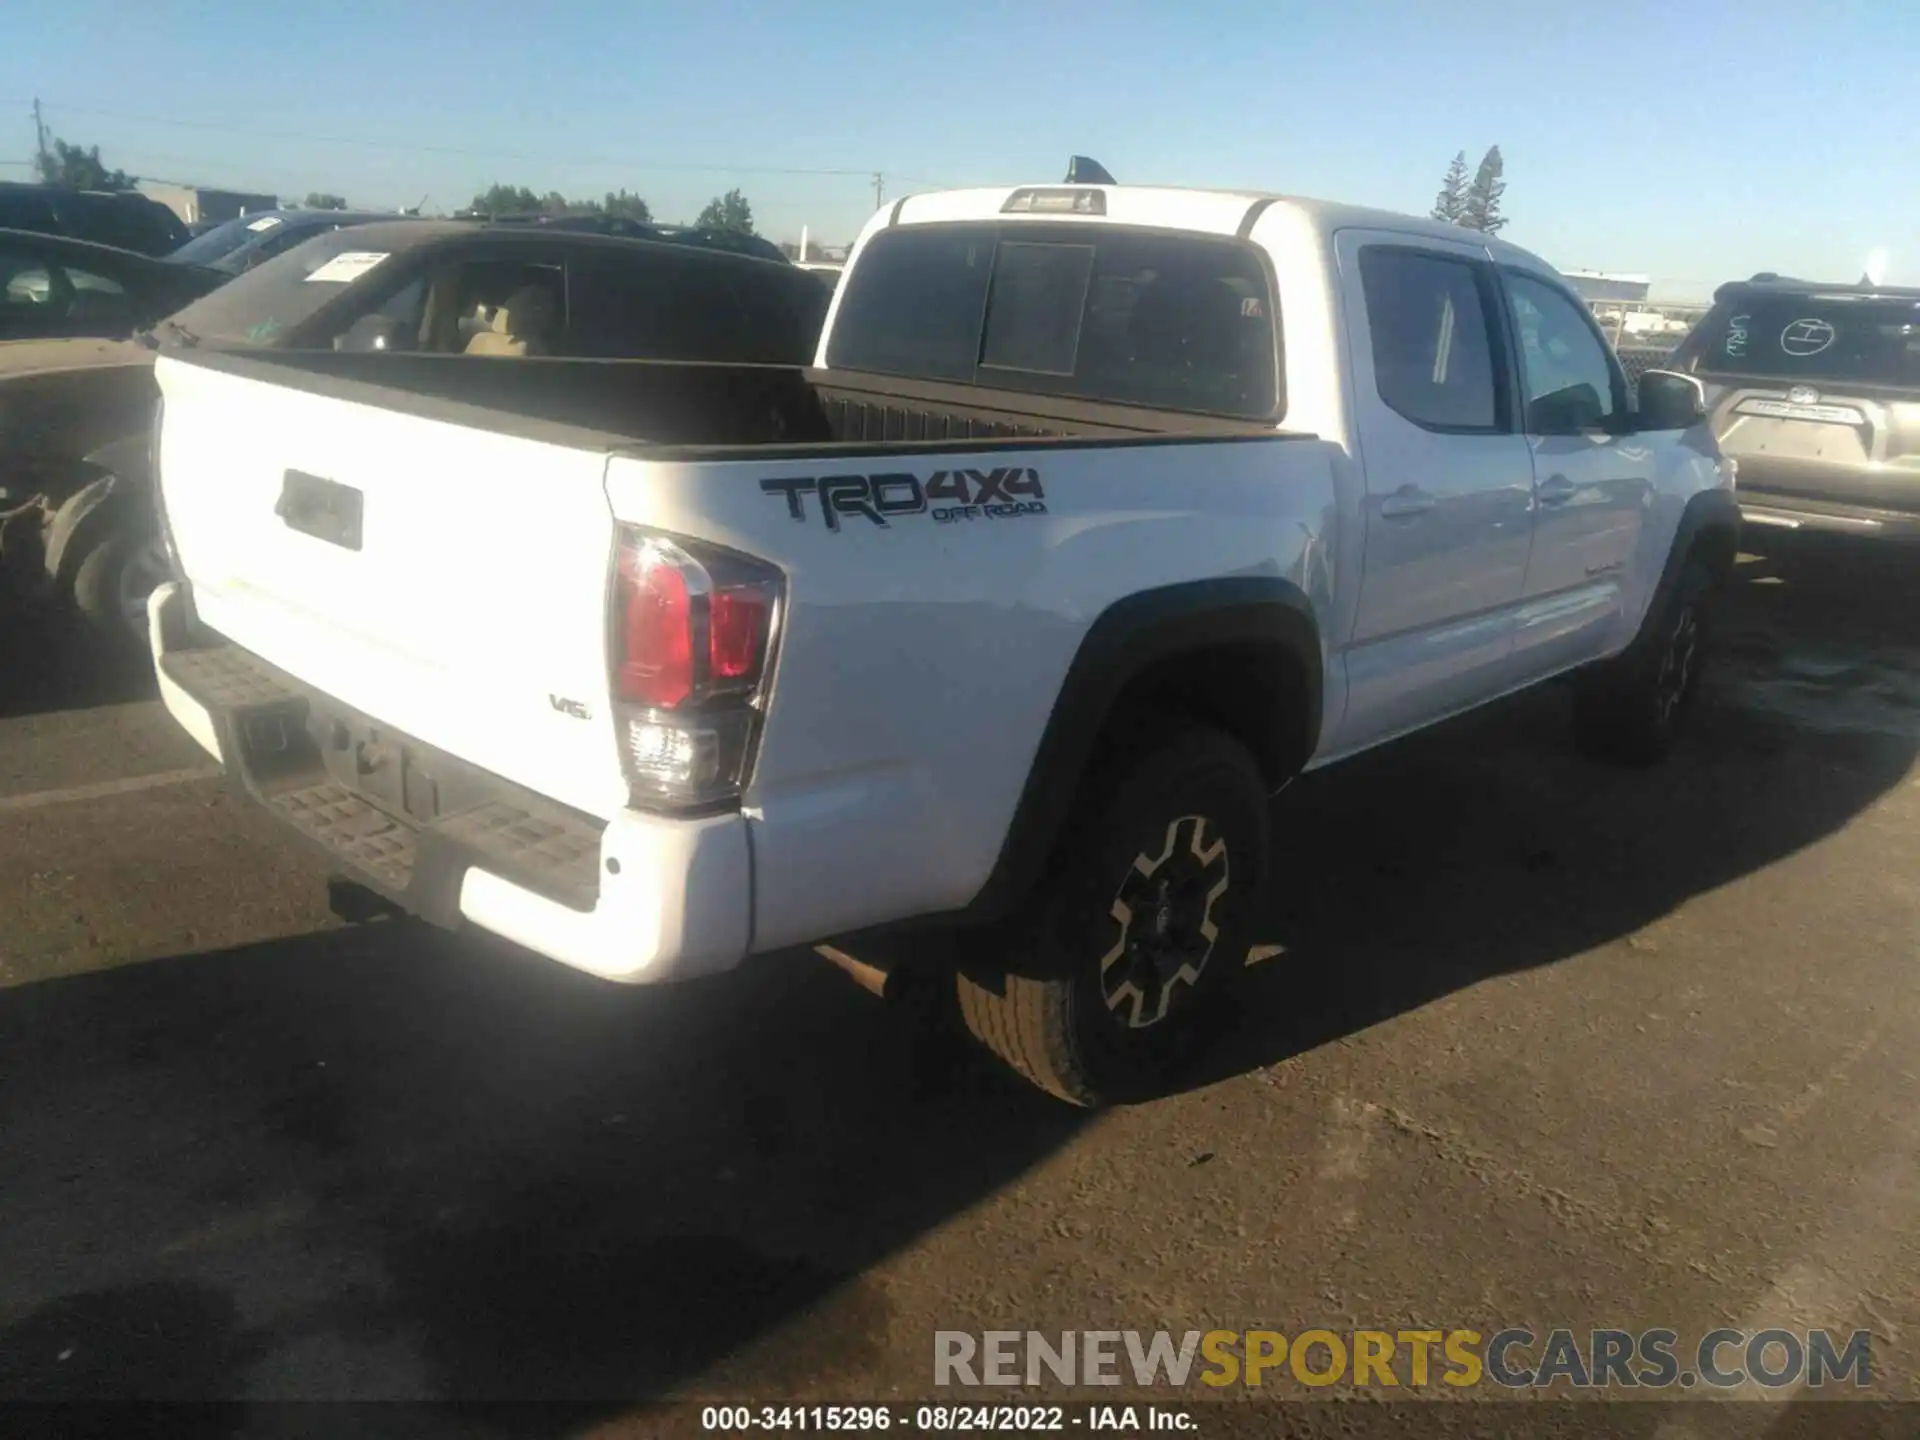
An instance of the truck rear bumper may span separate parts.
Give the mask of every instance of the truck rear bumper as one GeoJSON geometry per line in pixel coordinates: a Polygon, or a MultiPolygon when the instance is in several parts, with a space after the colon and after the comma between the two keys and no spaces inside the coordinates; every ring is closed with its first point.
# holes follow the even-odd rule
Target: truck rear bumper
{"type": "Polygon", "coordinates": [[[150,634],[163,703],[179,724],[222,765],[233,790],[274,814],[328,857],[335,869],[418,916],[451,929],[467,921],[563,963],[624,984],[682,979],[732,968],[751,946],[752,874],[747,823],[738,813],[683,820],[622,811],[603,824],[367,720],[217,636],[191,634],[185,592],[171,582],[157,589],[149,605],[150,634]],[[328,749],[370,729],[399,767],[399,786],[379,804],[351,776],[354,767],[328,749]],[[445,794],[458,795],[458,806],[438,803],[445,794]]]}

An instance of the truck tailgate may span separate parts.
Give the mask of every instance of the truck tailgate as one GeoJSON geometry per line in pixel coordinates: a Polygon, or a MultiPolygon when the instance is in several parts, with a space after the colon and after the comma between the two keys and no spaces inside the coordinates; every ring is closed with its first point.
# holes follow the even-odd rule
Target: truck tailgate
{"type": "Polygon", "coordinates": [[[361,386],[279,384],[164,356],[155,368],[165,406],[157,474],[177,554],[202,622],[289,675],[406,734],[593,816],[610,817],[626,799],[608,698],[607,612],[614,527],[604,485],[606,452],[588,436],[575,445],[385,409],[361,386]]]}

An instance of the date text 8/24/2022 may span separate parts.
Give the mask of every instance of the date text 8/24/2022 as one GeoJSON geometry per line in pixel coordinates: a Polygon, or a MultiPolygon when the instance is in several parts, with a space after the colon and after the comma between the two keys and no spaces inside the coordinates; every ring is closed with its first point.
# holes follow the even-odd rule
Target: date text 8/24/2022
{"type": "Polygon", "coordinates": [[[1008,1433],[1088,1431],[1151,1431],[1167,1433],[1191,1432],[1199,1428],[1193,1416],[1184,1408],[1130,1404],[1060,1405],[882,1405],[848,1405],[706,1406],[701,1411],[701,1430],[716,1433],[743,1433],[769,1431],[829,1432],[867,1434],[897,1431],[904,1433],[1008,1433]]]}

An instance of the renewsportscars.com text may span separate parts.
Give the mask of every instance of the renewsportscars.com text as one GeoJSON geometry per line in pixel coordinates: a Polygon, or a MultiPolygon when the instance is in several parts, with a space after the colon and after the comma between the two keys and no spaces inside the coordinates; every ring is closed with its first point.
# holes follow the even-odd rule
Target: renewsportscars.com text
{"type": "Polygon", "coordinates": [[[934,1384],[944,1387],[1071,1385],[1164,1388],[1286,1385],[1398,1388],[1498,1386],[1515,1390],[1645,1388],[1711,1389],[1870,1386],[1872,1382],[1870,1332],[1714,1329],[1687,1346],[1673,1329],[1554,1329],[1543,1336],[1522,1327],[1494,1331],[1437,1329],[1269,1331],[937,1331],[934,1340],[934,1384]]]}

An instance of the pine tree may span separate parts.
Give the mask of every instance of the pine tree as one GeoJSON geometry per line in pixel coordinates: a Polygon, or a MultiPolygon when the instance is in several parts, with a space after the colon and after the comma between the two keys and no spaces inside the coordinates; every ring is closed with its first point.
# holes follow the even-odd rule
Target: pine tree
{"type": "Polygon", "coordinates": [[[1464,151],[1456,154],[1447,171],[1431,214],[1434,219],[1455,224],[1461,223],[1465,210],[1468,186],[1468,177],[1464,151]]]}
{"type": "Polygon", "coordinates": [[[1508,223],[1499,210],[1506,186],[1503,176],[1503,160],[1499,148],[1496,144],[1488,150],[1479,165],[1466,196],[1463,214],[1459,224],[1492,235],[1508,223]]]}

